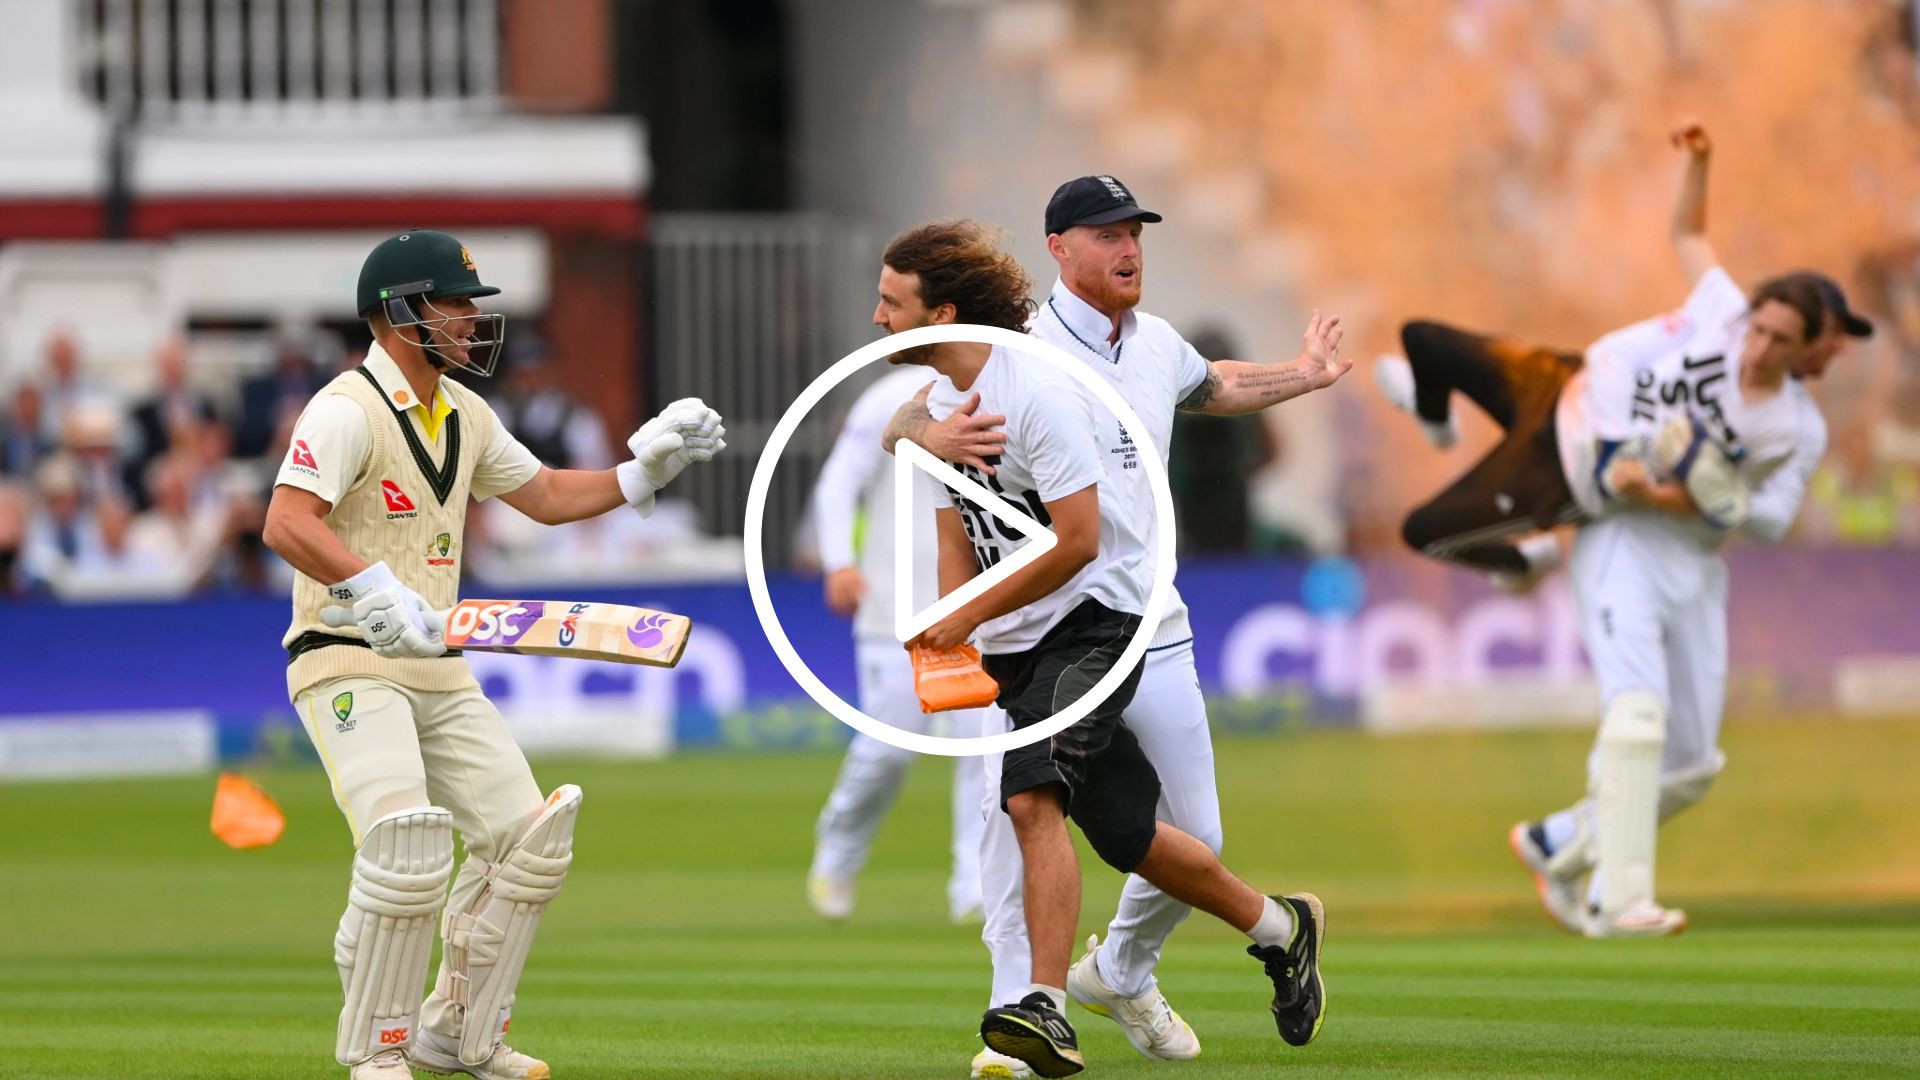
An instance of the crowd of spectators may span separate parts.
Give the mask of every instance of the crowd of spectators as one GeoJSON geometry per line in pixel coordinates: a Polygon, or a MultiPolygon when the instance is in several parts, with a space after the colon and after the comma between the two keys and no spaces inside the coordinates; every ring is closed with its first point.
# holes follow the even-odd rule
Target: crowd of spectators
{"type": "MultiPolygon", "coordinates": [[[[363,354],[326,331],[283,332],[274,338],[270,358],[254,375],[219,378],[194,370],[192,345],[184,334],[169,335],[153,352],[142,393],[129,393],[91,373],[74,334],[58,329],[44,343],[37,369],[0,393],[0,596],[52,596],[64,599],[174,597],[198,591],[278,591],[288,586],[293,572],[261,543],[261,529],[273,479],[301,408],[330,377],[358,363],[363,354]]],[[[508,424],[545,463],[561,467],[603,468],[612,463],[606,429],[596,413],[558,389],[539,339],[526,335],[502,376],[483,386],[508,424]]],[[[567,548],[577,537],[522,537],[496,514],[476,520],[476,534],[499,534],[499,543],[468,548],[498,566],[506,546],[537,556],[567,548]]],[[[680,519],[671,508],[656,530],[680,519]]]]}

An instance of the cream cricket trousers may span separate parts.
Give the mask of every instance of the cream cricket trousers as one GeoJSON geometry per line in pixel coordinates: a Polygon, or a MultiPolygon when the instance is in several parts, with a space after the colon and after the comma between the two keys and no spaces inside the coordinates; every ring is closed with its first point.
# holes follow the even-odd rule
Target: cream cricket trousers
{"type": "Polygon", "coordinates": [[[544,804],[527,762],[497,710],[477,686],[450,692],[417,691],[374,676],[347,676],[323,681],[301,691],[293,702],[330,778],[334,798],[347,818],[356,848],[363,841],[365,828],[383,816],[412,807],[434,805],[448,809],[469,853],[490,862],[502,856],[544,804]]]}
{"type": "MultiPolygon", "coordinates": [[[[363,841],[365,828],[389,813],[430,804],[448,809],[468,854],[451,887],[450,911],[467,911],[485,884],[486,867],[506,854],[545,804],[528,764],[497,710],[477,686],[450,692],[418,691],[375,677],[350,676],[320,681],[297,694],[294,704],[328,774],[336,802],[346,816],[357,849],[363,841]]],[[[423,1004],[419,1022],[440,1034],[458,1040],[465,1012],[435,988],[423,1004]]]]}

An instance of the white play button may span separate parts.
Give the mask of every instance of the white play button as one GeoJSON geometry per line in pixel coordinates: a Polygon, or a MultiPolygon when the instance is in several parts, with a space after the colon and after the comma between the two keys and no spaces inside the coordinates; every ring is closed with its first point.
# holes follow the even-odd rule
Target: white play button
{"type": "Polygon", "coordinates": [[[896,636],[903,644],[1052,550],[1058,541],[1052,531],[993,492],[904,437],[896,443],[894,470],[896,636]],[[914,568],[913,529],[930,524],[916,520],[914,490],[916,469],[928,474],[1029,540],[1015,552],[916,614],[909,614],[914,568]]]}

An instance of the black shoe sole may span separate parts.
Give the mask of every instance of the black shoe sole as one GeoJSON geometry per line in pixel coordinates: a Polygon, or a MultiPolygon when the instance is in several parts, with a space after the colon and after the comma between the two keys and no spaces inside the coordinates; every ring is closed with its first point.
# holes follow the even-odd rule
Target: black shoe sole
{"type": "Polygon", "coordinates": [[[1077,1049],[1060,1047],[1042,1031],[1015,1017],[1003,1015],[989,1015],[983,1020],[981,1033],[984,1044],[995,1052],[1024,1061],[1038,1076],[1050,1079],[1075,1075],[1084,1069],[1084,1060],[1077,1049]]]}
{"type": "Polygon", "coordinates": [[[1314,998],[1319,1006],[1311,1028],[1303,1039],[1296,1040],[1288,1036],[1284,1028],[1280,1026],[1280,1016],[1275,1014],[1276,1026],[1283,1040],[1292,1046],[1303,1047],[1313,1042],[1321,1030],[1327,1011],[1327,998],[1320,972],[1320,956],[1325,940],[1325,912],[1322,902],[1310,892],[1277,898],[1288,905],[1296,920],[1305,917],[1309,922],[1313,934],[1311,954],[1306,960],[1314,998]]]}

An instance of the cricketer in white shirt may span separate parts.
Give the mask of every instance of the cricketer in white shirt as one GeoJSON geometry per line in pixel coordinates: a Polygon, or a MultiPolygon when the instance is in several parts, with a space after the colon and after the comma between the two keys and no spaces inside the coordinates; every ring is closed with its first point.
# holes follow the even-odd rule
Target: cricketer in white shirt
{"type": "MultiPolygon", "coordinates": [[[[862,392],[852,406],[818,478],[812,500],[812,516],[823,571],[828,575],[830,604],[836,575],[853,574],[846,587],[852,595],[859,705],[865,714],[903,730],[926,733],[932,721],[942,717],[953,732],[972,737],[982,728],[982,709],[930,715],[919,707],[910,658],[894,635],[895,605],[903,603],[918,612],[937,598],[937,549],[932,525],[935,497],[930,486],[915,485],[916,518],[925,524],[912,535],[913,597],[894,596],[896,544],[892,460],[882,444],[882,434],[895,409],[930,383],[934,373],[919,366],[893,369],[862,392]]],[[[915,754],[856,732],[816,826],[816,846],[809,878],[809,897],[816,911],[827,918],[844,918],[852,913],[855,880],[870,856],[873,839],[900,790],[915,754]]],[[[981,908],[979,858],[986,776],[974,761],[956,757],[952,802],[952,867],[948,885],[949,914],[956,922],[972,918],[981,908]]]]}

